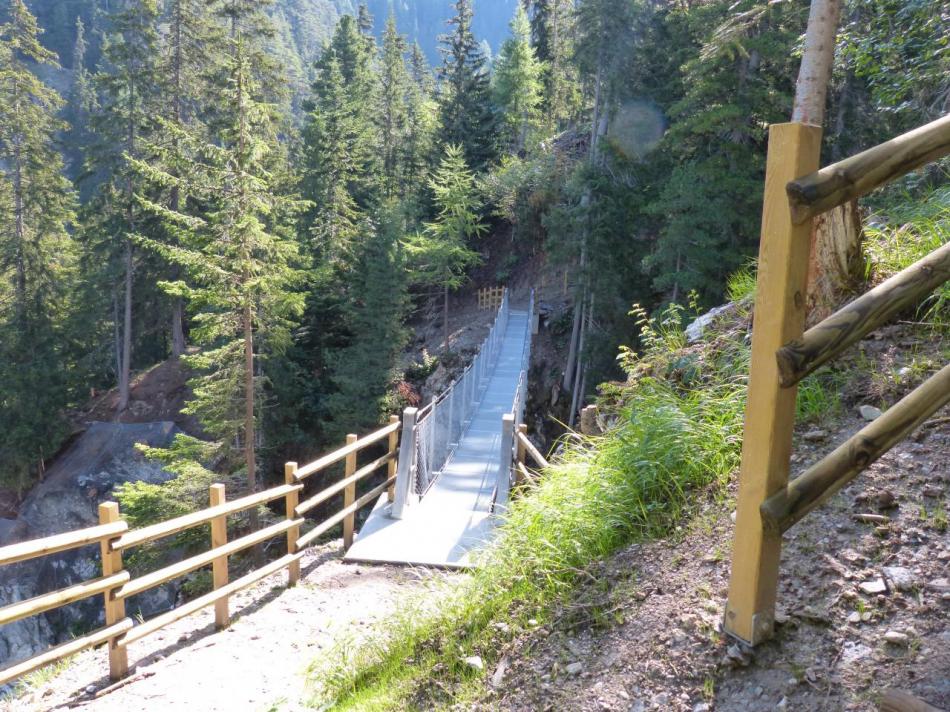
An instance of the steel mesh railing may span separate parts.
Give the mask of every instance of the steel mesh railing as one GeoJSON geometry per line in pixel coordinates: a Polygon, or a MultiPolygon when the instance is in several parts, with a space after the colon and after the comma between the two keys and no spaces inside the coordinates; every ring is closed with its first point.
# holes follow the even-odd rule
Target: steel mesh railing
{"type": "Polygon", "coordinates": [[[482,344],[476,357],[459,378],[418,412],[415,425],[415,448],[412,471],[413,475],[413,490],[418,495],[423,495],[432,484],[457,446],[481,399],[501,350],[509,315],[509,291],[505,289],[501,304],[488,335],[482,344]]]}

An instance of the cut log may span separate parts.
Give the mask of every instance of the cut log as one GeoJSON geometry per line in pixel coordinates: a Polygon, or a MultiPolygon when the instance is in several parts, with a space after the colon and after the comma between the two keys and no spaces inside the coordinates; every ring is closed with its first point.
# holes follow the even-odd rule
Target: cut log
{"type": "Polygon", "coordinates": [[[906,692],[898,690],[888,690],[883,696],[879,705],[880,712],[942,712],[941,710],[929,704],[906,692]]]}

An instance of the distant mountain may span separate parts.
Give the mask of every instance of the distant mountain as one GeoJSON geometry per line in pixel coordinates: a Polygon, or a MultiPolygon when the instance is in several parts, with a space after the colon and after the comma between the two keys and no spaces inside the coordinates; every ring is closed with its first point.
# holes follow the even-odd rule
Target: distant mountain
{"type": "MultiPolygon", "coordinates": [[[[355,14],[360,0],[276,0],[271,14],[277,30],[275,51],[288,67],[293,83],[304,81],[313,62],[341,14],[355,14]]],[[[395,13],[398,29],[412,41],[418,41],[432,65],[439,63],[438,36],[447,30],[446,22],[453,14],[452,0],[367,0],[366,4],[374,18],[376,35],[380,36],[390,12],[395,13]]],[[[71,65],[77,17],[81,17],[88,30],[94,29],[96,10],[108,11],[117,0],[26,0],[44,30],[42,42],[58,54],[62,65],[67,68],[71,65]]],[[[485,41],[493,54],[508,35],[508,24],[519,0],[475,0],[473,28],[477,38],[485,41]]],[[[90,50],[86,60],[93,66],[97,59],[96,43],[90,32],[90,50]]]]}

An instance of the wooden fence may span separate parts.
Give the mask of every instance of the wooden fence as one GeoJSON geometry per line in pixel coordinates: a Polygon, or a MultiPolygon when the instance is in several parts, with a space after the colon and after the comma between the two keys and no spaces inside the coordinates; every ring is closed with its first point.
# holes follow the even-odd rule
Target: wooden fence
{"type": "Polygon", "coordinates": [[[497,310],[501,306],[504,296],[506,287],[488,287],[477,290],[477,303],[479,309],[497,310]]]}
{"type": "Polygon", "coordinates": [[[0,608],[0,625],[37,615],[95,595],[103,594],[106,626],[0,671],[0,684],[7,683],[31,671],[100,644],[108,645],[110,677],[116,681],[128,672],[128,646],[176,620],[214,604],[216,625],[221,629],[229,624],[229,597],[240,590],[287,567],[289,586],[299,579],[302,550],[332,528],[342,522],[345,548],[352,544],[356,512],[388,490],[391,496],[397,466],[400,419],[393,415],[388,425],[362,438],[349,434],[345,446],[301,467],[291,461],[285,465],[285,484],[227,502],[224,484],[211,484],[208,508],[133,531],[121,520],[118,504],[109,501],[99,505],[100,525],[0,548],[0,566],[96,544],[100,547],[102,576],[0,608]],[[212,571],[213,590],[163,614],[137,624],[126,614],[125,599],[209,565],[212,571]],[[123,566],[122,555],[128,550],[209,523],[211,532],[209,550],[135,578],[123,566]],[[286,554],[234,580],[229,580],[229,556],[279,536],[286,536],[286,554]],[[283,499],[284,519],[228,542],[227,516],[283,499]],[[339,462],[344,461],[343,479],[300,502],[303,481],[339,462]],[[344,508],[302,535],[305,514],[342,491],[344,508]],[[357,498],[357,485],[386,465],[387,480],[357,498]],[[358,468],[359,451],[374,445],[386,448],[385,454],[358,468]]]}
{"type": "Polygon", "coordinates": [[[950,278],[950,244],[945,245],[803,333],[812,218],[847,202],[950,153],[950,115],[922,127],[852,157],[817,171],[822,128],[795,123],[773,125],[770,130],[758,271],[749,386],[744,432],[731,577],[723,627],[731,634],[754,645],[768,638],[773,630],[782,533],[841,488],[950,400],[950,364],[789,484],[788,480],[798,381],[903,310],[919,302],[950,278]]]}

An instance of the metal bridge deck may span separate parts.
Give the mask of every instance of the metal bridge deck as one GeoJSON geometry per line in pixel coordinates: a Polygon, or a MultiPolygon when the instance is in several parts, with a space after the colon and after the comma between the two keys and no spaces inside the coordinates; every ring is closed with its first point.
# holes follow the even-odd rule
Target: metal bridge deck
{"type": "Polygon", "coordinates": [[[441,473],[421,500],[407,507],[405,519],[393,519],[388,515],[391,505],[385,493],[381,496],[345,557],[347,561],[402,563],[457,568],[471,566],[470,553],[490,538],[494,522],[490,510],[499,467],[502,415],[511,410],[519,382],[525,340],[531,337],[528,313],[511,309],[501,349],[482,397],[455,450],[449,458],[441,473]]]}

